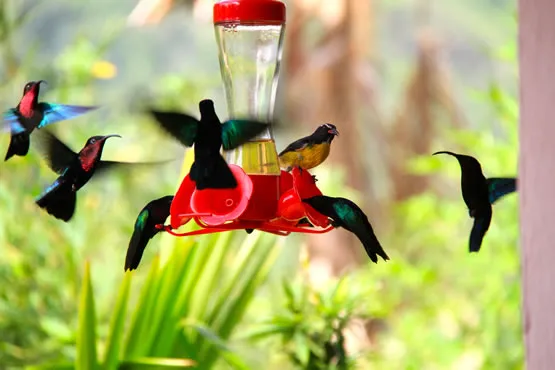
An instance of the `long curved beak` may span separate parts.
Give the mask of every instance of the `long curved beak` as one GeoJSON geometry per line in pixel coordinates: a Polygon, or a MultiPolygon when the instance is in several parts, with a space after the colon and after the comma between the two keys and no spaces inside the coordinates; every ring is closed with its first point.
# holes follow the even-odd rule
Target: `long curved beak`
{"type": "Polygon", "coordinates": [[[107,135],[103,136],[102,140],[104,141],[109,138],[114,137],[122,138],[121,137],[121,136],[117,134],[110,134],[112,135],[107,135]]]}
{"type": "Polygon", "coordinates": [[[329,132],[327,133],[334,135],[339,136],[339,132],[335,129],[331,129],[327,131],[329,132]]]}

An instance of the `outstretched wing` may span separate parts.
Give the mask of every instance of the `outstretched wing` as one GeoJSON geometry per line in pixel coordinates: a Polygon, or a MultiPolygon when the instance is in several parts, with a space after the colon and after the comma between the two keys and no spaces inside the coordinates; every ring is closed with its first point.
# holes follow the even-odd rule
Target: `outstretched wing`
{"type": "Polygon", "coordinates": [[[173,112],[164,112],[149,110],[149,112],[157,122],[161,128],[184,145],[190,147],[194,144],[197,133],[199,121],[193,117],[185,114],[173,112]]]}
{"type": "Polygon", "coordinates": [[[174,159],[170,160],[159,161],[147,162],[129,162],[107,161],[99,161],[95,169],[95,174],[94,178],[98,177],[98,175],[101,175],[109,170],[116,168],[124,170],[135,168],[146,167],[157,165],[165,164],[174,161],[174,159]]]}
{"type": "Polygon", "coordinates": [[[38,108],[44,113],[44,116],[37,128],[42,128],[50,124],[61,121],[70,119],[86,113],[91,110],[97,109],[97,106],[82,106],[68,105],[49,103],[42,102],[38,104],[38,108]]]}
{"type": "Polygon", "coordinates": [[[15,108],[11,108],[3,113],[3,127],[2,131],[7,132],[11,132],[13,136],[13,134],[18,134],[26,131],[25,127],[23,127],[19,121],[15,108]]]}
{"type": "Polygon", "coordinates": [[[516,191],[516,186],[517,178],[488,178],[487,181],[489,196],[490,205],[492,204],[505,195],[516,191]]]}
{"type": "Polygon", "coordinates": [[[491,221],[492,215],[491,208],[490,211],[480,217],[475,218],[474,221],[473,227],[471,231],[469,243],[469,252],[478,252],[481,247],[482,241],[486,233],[489,228],[491,221]]]}
{"type": "Polygon", "coordinates": [[[250,120],[245,120],[235,119],[226,121],[222,125],[222,146],[225,151],[234,149],[240,146],[249,140],[263,132],[263,131],[269,127],[268,123],[250,120]]]}
{"type": "Polygon", "coordinates": [[[74,152],[53,134],[46,129],[36,133],[37,142],[48,165],[52,170],[61,175],[63,172],[77,160],[77,154],[74,152]]]}

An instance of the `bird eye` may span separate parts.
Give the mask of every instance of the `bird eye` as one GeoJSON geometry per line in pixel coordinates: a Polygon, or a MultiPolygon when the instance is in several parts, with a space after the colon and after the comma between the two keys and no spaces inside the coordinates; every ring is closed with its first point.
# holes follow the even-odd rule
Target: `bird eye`
{"type": "Polygon", "coordinates": [[[96,141],[96,139],[91,139],[90,142],[92,144],[94,144],[96,141]]]}

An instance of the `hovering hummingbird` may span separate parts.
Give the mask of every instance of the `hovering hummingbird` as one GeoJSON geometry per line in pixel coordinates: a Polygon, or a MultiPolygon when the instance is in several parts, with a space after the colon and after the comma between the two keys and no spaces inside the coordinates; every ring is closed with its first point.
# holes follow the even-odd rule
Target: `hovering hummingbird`
{"type": "Polygon", "coordinates": [[[102,161],[101,156],[106,140],[111,137],[122,137],[118,135],[93,136],[86,141],[85,145],[78,153],[74,152],[50,132],[44,130],[40,140],[43,147],[44,155],[50,168],[59,175],[53,184],[47,188],[40,197],[36,200],[36,204],[58,219],[68,222],[74,214],[76,202],[76,192],[80,189],[96,174],[101,174],[114,167],[123,165],[156,164],[162,162],[140,163],[130,163],[111,161],[102,161]]]}
{"type": "Polygon", "coordinates": [[[463,199],[468,208],[470,217],[474,218],[474,222],[469,241],[469,252],[479,252],[482,241],[489,228],[492,216],[492,205],[503,196],[516,191],[516,185],[517,179],[513,177],[509,178],[485,178],[482,172],[481,166],[477,159],[471,156],[455,153],[448,151],[440,151],[432,154],[447,154],[453,156],[458,160],[461,170],[461,186],[463,199]]]}
{"type": "Polygon", "coordinates": [[[279,153],[279,157],[280,167],[290,172],[294,167],[299,167],[307,170],[316,167],[325,161],[329,155],[331,143],[335,136],[339,136],[336,126],[329,123],[327,123],[320,126],[310,135],[297,140],[288,145],[283,151],[279,153]]]}
{"type": "Polygon", "coordinates": [[[268,123],[250,120],[234,119],[226,121],[222,124],[216,114],[212,100],[206,99],[198,103],[201,116],[200,120],[185,114],[173,112],[163,112],[152,110],[148,111],[164,130],[184,145],[190,147],[194,145],[195,158],[190,170],[190,179],[196,183],[196,189],[201,190],[210,188],[214,189],[233,188],[237,187],[237,181],[220,153],[221,146],[226,151],[237,148],[269,127],[268,123]]]}
{"type": "Polygon", "coordinates": [[[29,82],[25,85],[22,97],[16,108],[12,108],[4,112],[4,123],[11,134],[10,142],[5,159],[6,161],[15,155],[20,156],[25,156],[28,152],[30,144],[30,135],[34,129],[40,129],[50,124],[60,121],[70,119],[83,114],[99,107],[93,106],[80,106],[66,105],[42,102],[38,103],[38,97],[41,83],[47,83],[43,80],[29,82]]]}
{"type": "Polygon", "coordinates": [[[342,227],[356,235],[362,243],[367,254],[374,263],[377,263],[377,256],[379,256],[385,261],[390,259],[381,246],[377,238],[367,217],[361,209],[353,201],[339,197],[331,197],[320,195],[301,200],[323,215],[331,219],[331,224],[335,227],[342,227]]]}
{"type": "Polygon", "coordinates": [[[136,220],[133,233],[128,246],[125,263],[124,271],[137,269],[144,251],[149,241],[161,230],[155,227],[159,224],[163,224],[170,214],[170,207],[174,197],[170,195],[149,202],[140,212],[136,220]]]}

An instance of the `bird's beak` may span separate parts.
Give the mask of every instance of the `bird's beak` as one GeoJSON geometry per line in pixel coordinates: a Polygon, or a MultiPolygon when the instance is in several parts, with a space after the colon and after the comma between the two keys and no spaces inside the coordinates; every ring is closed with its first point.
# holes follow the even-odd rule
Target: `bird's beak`
{"type": "Polygon", "coordinates": [[[109,138],[114,137],[122,138],[121,137],[121,136],[117,134],[110,134],[112,135],[107,135],[102,138],[103,142],[104,141],[109,138]]]}
{"type": "Polygon", "coordinates": [[[43,80],[39,80],[38,82],[37,80],[37,85],[43,84],[48,85],[47,81],[43,80]]]}
{"type": "Polygon", "coordinates": [[[327,131],[329,132],[327,133],[337,136],[339,136],[339,132],[335,129],[331,129],[327,131]]]}

